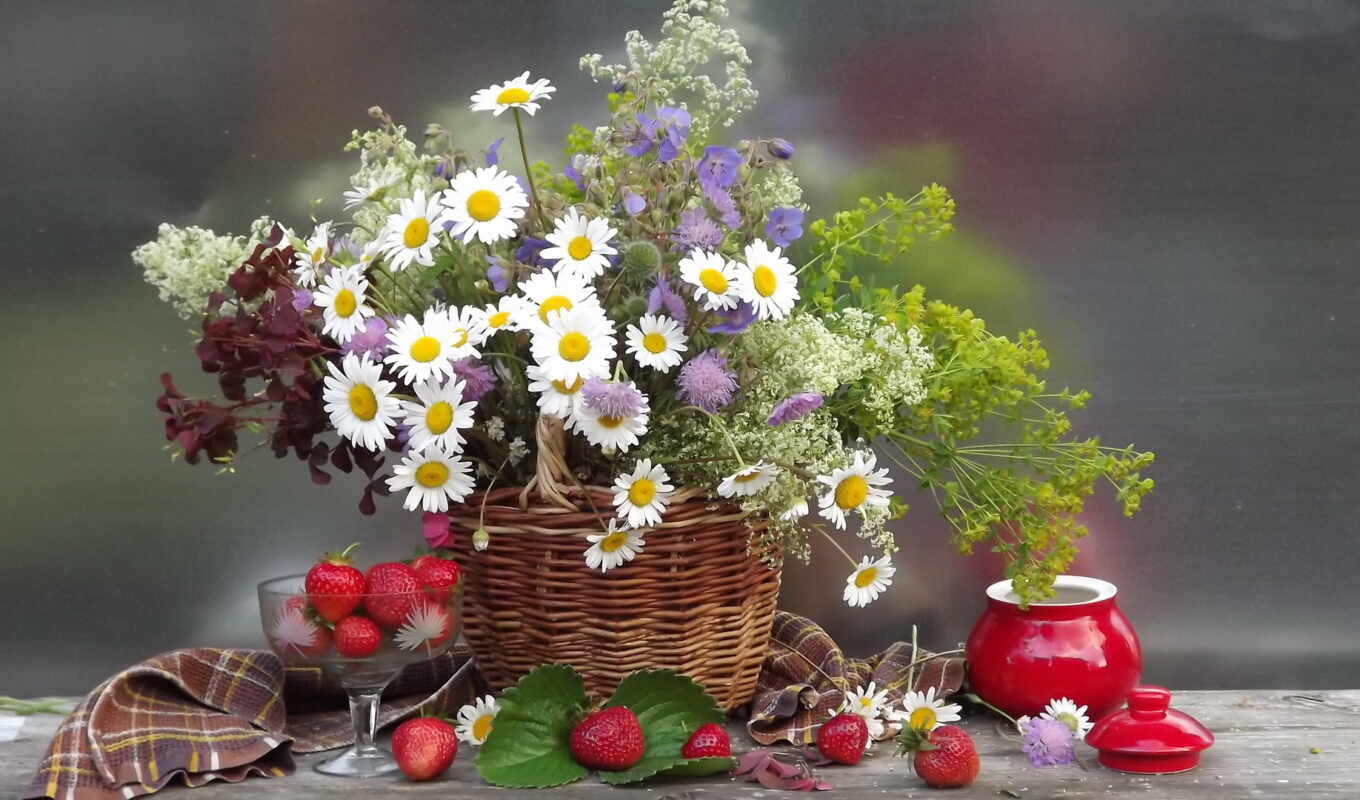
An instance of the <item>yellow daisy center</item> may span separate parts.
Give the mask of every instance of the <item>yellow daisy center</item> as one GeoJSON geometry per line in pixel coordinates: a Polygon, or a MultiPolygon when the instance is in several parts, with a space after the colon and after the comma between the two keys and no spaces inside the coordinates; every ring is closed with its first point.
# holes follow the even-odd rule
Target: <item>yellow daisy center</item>
{"type": "Polygon", "coordinates": [[[777,279],[775,273],[768,266],[760,265],[753,272],[753,282],[755,290],[763,297],[770,297],[775,291],[777,287],[777,279]]]}
{"type": "Polygon", "coordinates": [[[834,497],[836,505],[843,510],[850,510],[858,507],[866,500],[868,493],[868,484],[862,476],[856,475],[850,475],[842,480],[836,488],[834,497]]]}
{"type": "Polygon", "coordinates": [[[496,217],[500,210],[501,203],[499,198],[494,192],[484,189],[473,192],[467,199],[466,208],[469,215],[474,219],[480,222],[486,222],[496,217]]]}
{"type": "Polygon", "coordinates": [[[551,381],[552,385],[559,393],[567,395],[572,395],[578,392],[581,388],[583,384],[583,378],[579,376],[570,385],[558,380],[551,381]]]}
{"type": "Polygon", "coordinates": [[[342,318],[347,318],[355,312],[357,307],[357,300],[353,292],[349,289],[342,289],[335,294],[332,304],[332,309],[335,314],[342,318]]]}
{"type": "Polygon", "coordinates": [[[607,553],[613,553],[621,547],[627,542],[628,536],[626,532],[622,531],[618,531],[609,534],[602,539],[599,544],[600,550],[607,553]]]}
{"type": "Polygon", "coordinates": [[[479,741],[484,740],[491,732],[493,725],[494,717],[488,714],[484,714],[476,719],[471,728],[472,737],[479,741]]]}
{"type": "Polygon", "coordinates": [[[376,416],[378,408],[376,396],[370,387],[364,384],[356,384],[350,390],[348,396],[349,406],[354,416],[361,420],[366,421],[372,420],[376,416]]]}
{"type": "Polygon", "coordinates": [[[422,486],[428,488],[437,488],[443,486],[449,477],[449,470],[442,462],[431,461],[423,464],[416,470],[415,475],[416,481],[422,486]]]}
{"type": "Polygon", "coordinates": [[[666,338],[661,333],[652,332],[644,335],[642,342],[644,349],[653,354],[658,354],[666,350],[667,346],[666,338]]]}
{"type": "Polygon", "coordinates": [[[451,426],[453,419],[453,409],[450,403],[440,400],[427,408],[425,421],[428,429],[436,435],[444,434],[451,426]]]}
{"type": "Polygon", "coordinates": [[[656,495],[656,487],[654,482],[647,478],[639,478],[633,482],[629,489],[628,494],[629,500],[633,505],[641,507],[646,506],[652,502],[656,495]]]}
{"type": "Polygon", "coordinates": [[[863,708],[870,708],[873,704],[872,698],[868,697],[862,697],[859,701],[860,706],[863,708]]]}
{"type": "Polygon", "coordinates": [[[707,290],[715,294],[723,294],[727,291],[728,285],[727,278],[717,269],[710,267],[702,270],[699,275],[700,282],[707,290]]]}
{"type": "Polygon", "coordinates": [[[569,242],[567,249],[568,255],[573,259],[579,261],[584,259],[591,255],[593,251],[593,246],[591,240],[584,236],[577,236],[569,242]]]}
{"type": "Polygon", "coordinates": [[[564,335],[559,341],[558,351],[560,356],[564,359],[571,362],[578,362],[584,359],[590,353],[590,341],[584,334],[573,331],[564,335]]]}
{"type": "Polygon", "coordinates": [[[500,328],[505,326],[508,322],[510,318],[510,311],[499,311],[488,316],[488,325],[492,328],[500,328]]]}
{"type": "Polygon", "coordinates": [[[424,244],[428,240],[430,229],[429,221],[422,217],[416,217],[408,223],[403,233],[403,242],[407,248],[414,249],[424,244]]]}
{"type": "Polygon", "coordinates": [[[1072,714],[1067,712],[1063,712],[1055,715],[1056,720],[1062,722],[1068,726],[1070,730],[1074,733],[1078,732],[1080,727],[1080,721],[1072,714]]]}
{"type": "Polygon", "coordinates": [[[312,250],[311,259],[313,263],[319,263],[325,258],[325,248],[318,246],[312,250]]]}
{"type": "Polygon", "coordinates": [[[441,348],[438,340],[430,336],[422,336],[413,342],[410,349],[410,356],[415,361],[423,363],[427,363],[435,359],[440,353],[441,348]]]}
{"type": "Polygon", "coordinates": [[[458,337],[454,343],[454,347],[461,347],[467,343],[469,337],[468,332],[465,328],[458,328],[454,330],[458,337]]]}
{"type": "Polygon", "coordinates": [[[507,87],[500,92],[496,99],[497,104],[508,105],[516,103],[527,103],[530,99],[529,93],[526,89],[519,87],[507,87]]]}
{"type": "Polygon", "coordinates": [[[910,726],[918,730],[931,730],[937,725],[937,715],[933,708],[926,706],[915,708],[910,714],[909,719],[910,726]]]}
{"type": "Polygon", "coordinates": [[[853,582],[857,588],[865,588],[871,585],[877,577],[878,571],[877,567],[868,567],[858,571],[853,582]]]}
{"type": "Polygon", "coordinates": [[[555,295],[547,298],[541,303],[538,312],[541,320],[547,324],[549,314],[555,311],[562,310],[569,310],[573,308],[573,304],[570,299],[562,295],[555,295]]]}
{"type": "Polygon", "coordinates": [[[622,417],[605,416],[600,416],[597,421],[602,427],[610,429],[617,428],[622,423],[623,419],[622,417]]]}

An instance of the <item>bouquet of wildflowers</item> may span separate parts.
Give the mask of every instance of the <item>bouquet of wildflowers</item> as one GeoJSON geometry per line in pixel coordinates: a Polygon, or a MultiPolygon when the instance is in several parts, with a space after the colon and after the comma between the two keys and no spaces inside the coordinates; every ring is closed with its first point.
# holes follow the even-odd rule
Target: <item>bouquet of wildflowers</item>
{"type": "Polygon", "coordinates": [[[169,225],[133,255],[167,301],[203,324],[195,353],[220,382],[221,399],[185,398],[166,375],[160,405],[168,437],[191,463],[206,459],[229,469],[240,455],[242,429],[259,433],[277,456],[296,454],[319,484],[357,467],[364,476],[360,510],[372,514],[376,496],[397,496],[408,511],[438,514],[483,488],[533,483],[539,434],[560,427],[573,482],[613,488],[614,509],[604,509],[583,558],[603,571],[631,559],[681,491],[740,504],[787,553],[807,558],[810,534],[825,534],[852,562],[843,597],[853,606],[871,602],[892,579],[894,540],[887,524],[907,510],[894,496],[888,462],[933,493],[963,552],[983,542],[1005,555],[1022,596],[1041,598],[1085,531],[1073,519],[1097,482],[1109,481],[1131,515],[1152,483],[1138,474],[1152,455],[1071,437],[1064,409],[1083,405],[1086,393],[1048,392],[1038,376],[1048,359],[1032,331],[1013,340],[992,334],[973,314],[911,290],[873,286],[872,267],[951,230],[954,202],[934,184],[909,197],[866,198],[854,209],[810,222],[795,171],[795,146],[780,138],[725,141],[723,131],[757,99],[745,72],[749,59],[718,0],[679,0],[665,15],[660,41],[629,33],[626,65],[587,55],[581,67],[608,86],[604,124],[570,130],[564,158],[531,162],[522,129],[557,90],[527,73],[473,93],[470,108],[505,120],[506,137],[469,151],[444,127],[431,125],[419,146],[379,107],[369,110],[377,125],[348,142],[360,165],[343,197],[343,218],[316,222],[305,234],[263,217],[243,238],[169,225]],[[837,542],[846,529],[858,533],[859,546],[837,542]]]}

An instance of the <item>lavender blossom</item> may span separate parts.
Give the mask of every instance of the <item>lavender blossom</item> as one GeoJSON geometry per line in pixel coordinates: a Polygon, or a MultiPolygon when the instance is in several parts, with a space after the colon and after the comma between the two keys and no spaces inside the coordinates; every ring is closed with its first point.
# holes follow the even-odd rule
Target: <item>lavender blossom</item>
{"type": "Polygon", "coordinates": [[[549,246],[548,242],[542,239],[525,235],[520,247],[515,251],[515,259],[520,262],[531,266],[542,267],[549,265],[540,256],[541,251],[549,246]]]}
{"type": "Polygon", "coordinates": [[[488,266],[485,273],[488,280],[494,290],[499,293],[507,290],[509,283],[509,279],[510,273],[503,264],[499,258],[488,256],[487,258],[488,266]]]}
{"type": "Polygon", "coordinates": [[[454,375],[464,381],[463,402],[477,402],[494,387],[496,380],[491,368],[472,358],[465,358],[452,363],[454,375]]]}
{"type": "Polygon", "coordinates": [[[804,211],[796,207],[777,207],[770,211],[765,228],[766,235],[779,247],[787,247],[803,235],[804,211]]]}
{"type": "Polygon", "coordinates": [[[735,182],[743,159],[739,152],[732,148],[723,146],[710,146],[705,148],[704,155],[695,169],[701,186],[707,195],[716,189],[725,189],[735,182]]]}
{"type": "Polygon", "coordinates": [[[790,422],[805,416],[823,405],[824,399],[823,395],[815,392],[794,393],[777,404],[766,421],[767,425],[776,426],[790,422]]]}
{"type": "Polygon", "coordinates": [[[589,378],[585,382],[581,390],[585,404],[591,409],[603,416],[618,418],[630,418],[636,416],[641,410],[643,398],[641,394],[631,383],[606,381],[599,378],[589,378]]]}
{"type": "Polygon", "coordinates": [[[388,344],[387,339],[388,323],[380,317],[375,316],[368,319],[363,329],[357,332],[342,346],[342,350],[345,354],[366,355],[380,359],[386,351],[388,344]]]}
{"type": "Polygon", "coordinates": [[[755,307],[747,301],[739,301],[735,307],[715,312],[723,321],[707,328],[707,332],[734,335],[744,332],[757,318],[757,313],[755,307]]]}
{"type": "Polygon", "coordinates": [[[686,250],[692,249],[717,250],[725,235],[715,222],[708,217],[703,208],[695,207],[681,213],[680,222],[673,232],[672,239],[686,250]]]}
{"type": "Polygon", "coordinates": [[[687,307],[682,297],[674,292],[666,278],[658,274],[653,288],[649,291],[647,313],[654,314],[664,309],[667,314],[683,325],[688,319],[687,307]]]}
{"type": "Polygon", "coordinates": [[[1065,722],[1036,718],[1027,721],[1024,725],[1024,742],[1021,747],[1033,766],[1057,766],[1069,764],[1075,760],[1073,733],[1065,722]]]}
{"type": "Polygon", "coordinates": [[[793,144],[787,140],[780,138],[773,138],[768,144],[771,154],[775,157],[784,160],[791,159],[794,154],[796,149],[793,144]]]}
{"type": "Polygon", "coordinates": [[[500,137],[490,143],[484,152],[486,166],[498,166],[498,150],[504,141],[504,137],[500,137]]]}
{"type": "Polygon", "coordinates": [[[293,309],[299,313],[304,313],[314,303],[314,294],[310,291],[302,288],[298,288],[293,291],[293,295],[291,303],[293,309]]]}
{"type": "Polygon", "coordinates": [[[687,138],[691,121],[691,115],[683,109],[671,107],[658,107],[655,116],[640,112],[636,118],[637,129],[633,137],[633,141],[625,151],[630,156],[641,157],[656,147],[658,160],[664,163],[674,159],[683,147],[687,138]]]}
{"type": "Polygon", "coordinates": [[[708,195],[708,198],[718,212],[721,220],[728,228],[734,229],[740,226],[742,222],[741,216],[732,197],[724,190],[719,189],[708,195]]]}
{"type": "Polygon", "coordinates": [[[624,189],[623,194],[623,206],[626,212],[631,216],[636,216],[646,209],[646,203],[645,199],[630,189],[624,189]]]}
{"type": "Polygon", "coordinates": [[[692,359],[682,367],[677,378],[679,386],[677,397],[683,402],[714,413],[731,402],[737,387],[736,374],[728,368],[726,358],[713,350],[708,350],[692,359]]]}
{"type": "Polygon", "coordinates": [[[563,174],[572,181],[578,191],[584,192],[585,188],[584,175],[572,165],[566,165],[563,170],[563,174]]]}

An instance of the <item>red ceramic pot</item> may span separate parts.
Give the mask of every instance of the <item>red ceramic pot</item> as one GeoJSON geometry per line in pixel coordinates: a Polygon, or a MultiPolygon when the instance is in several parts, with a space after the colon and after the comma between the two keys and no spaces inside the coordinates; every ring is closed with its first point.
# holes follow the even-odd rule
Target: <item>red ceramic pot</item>
{"type": "Polygon", "coordinates": [[[1115,603],[1116,586],[1100,579],[1064,575],[1056,578],[1054,598],[1022,610],[1009,580],[992,584],[987,590],[987,608],[971,632],[966,649],[971,687],[981,698],[1013,716],[1040,714],[1050,700],[1064,696],[1088,707],[1088,716],[1094,720],[1121,705],[1140,678],[1142,663],[1140,643],[1131,625],[1115,603]]]}

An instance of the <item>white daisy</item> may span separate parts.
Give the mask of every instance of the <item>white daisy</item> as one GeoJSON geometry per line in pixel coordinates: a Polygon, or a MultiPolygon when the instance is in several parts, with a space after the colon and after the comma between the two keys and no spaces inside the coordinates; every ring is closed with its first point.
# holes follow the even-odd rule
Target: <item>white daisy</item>
{"type": "Polygon", "coordinates": [[[546,325],[551,315],[557,312],[567,311],[582,307],[589,307],[597,310],[601,308],[593,288],[586,280],[574,275],[561,275],[545,269],[537,272],[519,286],[523,296],[525,318],[529,324],[546,325]]]}
{"type": "Polygon", "coordinates": [[[455,348],[449,356],[454,360],[480,355],[478,348],[491,336],[486,327],[482,310],[471,306],[463,307],[450,307],[444,312],[453,330],[455,348]]]}
{"type": "Polygon", "coordinates": [[[573,206],[556,224],[554,231],[545,237],[552,246],[545,248],[540,252],[540,257],[557,262],[554,270],[560,274],[571,274],[590,281],[602,274],[609,265],[609,256],[618,252],[610,243],[617,233],[604,218],[588,219],[580,214],[573,206]]]}
{"type": "Polygon", "coordinates": [[[394,641],[402,650],[415,651],[423,646],[429,654],[436,647],[441,646],[450,636],[451,620],[447,611],[436,603],[426,602],[414,607],[406,620],[394,635],[394,641]]]}
{"type": "Polygon", "coordinates": [[[779,474],[777,466],[761,461],[753,465],[744,466],[722,480],[717,489],[719,496],[726,498],[741,496],[750,496],[769,486],[779,474]]]}
{"type": "Polygon", "coordinates": [[[644,394],[639,413],[633,416],[618,417],[601,414],[585,402],[576,402],[568,425],[583,434],[590,443],[607,451],[617,450],[622,453],[639,443],[640,437],[646,433],[649,416],[649,402],[644,394]]]}
{"type": "Polygon", "coordinates": [[[355,184],[352,189],[343,192],[344,203],[343,210],[349,210],[368,202],[379,201],[385,196],[388,189],[400,179],[401,175],[400,169],[394,164],[389,163],[385,166],[364,185],[355,184]]]}
{"type": "Polygon", "coordinates": [[[883,736],[885,731],[884,716],[888,703],[888,690],[877,691],[875,682],[870,682],[867,687],[852,690],[845,695],[843,702],[838,711],[856,714],[865,720],[871,741],[883,736]]]}
{"type": "Polygon", "coordinates": [[[295,249],[295,268],[293,272],[299,286],[309,288],[315,285],[319,274],[331,252],[330,237],[332,222],[328,221],[317,224],[312,235],[307,239],[303,247],[295,249]]]}
{"type": "MultiPolygon", "coordinates": [[[[565,420],[570,419],[580,397],[580,393],[586,378],[581,376],[569,383],[561,381],[549,380],[541,368],[533,364],[526,366],[526,373],[529,380],[529,389],[537,394],[537,402],[541,413],[565,420]]],[[[586,377],[603,377],[603,374],[586,377]]]]}
{"type": "Polygon", "coordinates": [[[843,592],[843,600],[852,607],[864,607],[874,600],[891,585],[895,570],[888,555],[871,562],[867,555],[847,578],[846,587],[843,592]]]}
{"type": "Polygon", "coordinates": [[[563,382],[569,385],[579,378],[608,374],[610,362],[615,357],[615,341],[613,323],[596,307],[580,307],[551,314],[549,324],[536,326],[530,342],[531,354],[547,378],[563,382]]]}
{"type": "Polygon", "coordinates": [[[650,459],[643,459],[637,462],[632,472],[618,475],[613,485],[614,493],[613,501],[619,518],[625,520],[628,526],[633,528],[660,525],[664,511],[675,488],[669,481],[669,476],[661,464],[653,465],[650,459]]]}
{"type": "Polygon", "coordinates": [[[1084,741],[1086,735],[1094,725],[1086,714],[1088,706],[1084,705],[1078,707],[1075,701],[1064,697],[1055,700],[1051,700],[1040,715],[1042,719],[1064,722],[1071,730],[1075,738],[1080,741],[1084,741]]]}
{"type": "Polygon", "coordinates": [[[644,314],[636,325],[629,325],[626,331],[627,351],[633,355],[640,365],[653,368],[665,374],[681,363],[686,349],[687,338],[678,322],[670,317],[656,314],[644,314]]]}
{"type": "Polygon", "coordinates": [[[449,233],[454,236],[461,236],[465,243],[475,238],[487,244],[511,238],[517,234],[517,220],[523,218],[529,202],[526,193],[513,175],[494,166],[462,171],[453,177],[449,189],[439,195],[449,217],[454,223],[449,233]]]}
{"type": "Polygon", "coordinates": [[[520,298],[513,295],[502,295],[497,302],[476,311],[480,325],[484,329],[487,338],[501,331],[517,331],[522,329],[523,325],[524,303],[520,298]]]}
{"type": "Polygon", "coordinates": [[[292,650],[302,655],[320,644],[320,627],[307,617],[299,607],[287,603],[277,613],[270,635],[279,650],[292,650]]]}
{"type": "Polygon", "coordinates": [[[395,368],[402,379],[413,384],[424,382],[433,378],[440,379],[453,374],[452,360],[476,352],[467,337],[458,335],[446,314],[435,309],[426,309],[423,322],[408,314],[387,332],[390,354],[383,360],[395,368]]]}
{"type": "Polygon", "coordinates": [[[632,560],[645,546],[641,531],[634,529],[618,529],[616,519],[610,519],[605,532],[601,534],[588,534],[586,537],[591,544],[584,552],[586,563],[590,569],[599,568],[602,573],[632,560]]]}
{"type": "Polygon", "coordinates": [[[473,414],[476,404],[472,402],[463,402],[466,385],[459,377],[453,377],[443,384],[433,380],[414,385],[417,401],[402,401],[403,422],[409,429],[409,442],[412,450],[421,451],[431,444],[451,453],[461,452],[464,442],[461,429],[470,428],[474,423],[473,414]]]}
{"type": "Polygon", "coordinates": [[[340,435],[359,447],[380,452],[400,412],[400,402],[391,395],[396,383],[381,379],[382,370],[381,365],[354,354],[344,356],[341,369],[337,369],[333,361],[326,364],[330,374],[324,380],[323,401],[332,425],[340,435]]]}
{"type": "Polygon", "coordinates": [[[890,483],[887,468],[876,470],[876,455],[872,453],[857,452],[851,464],[847,467],[836,470],[829,476],[818,476],[817,480],[825,486],[825,492],[819,499],[819,514],[834,523],[838,529],[845,529],[847,513],[857,510],[863,515],[866,509],[886,507],[889,503],[889,494],[883,487],[890,483]]]}
{"type": "Polygon", "coordinates": [[[795,521],[807,516],[810,510],[808,501],[805,498],[796,502],[786,510],[779,515],[781,519],[789,521],[795,521]]]}
{"type": "Polygon", "coordinates": [[[482,745],[492,731],[494,719],[500,710],[494,696],[489,694],[472,703],[461,707],[457,713],[456,737],[469,744],[482,745]]]}
{"type": "Polygon", "coordinates": [[[423,189],[418,189],[412,198],[400,200],[398,213],[389,215],[386,223],[378,237],[382,242],[381,251],[386,258],[389,267],[394,273],[406,269],[413,261],[426,267],[434,263],[433,249],[438,243],[438,236],[447,218],[445,209],[441,206],[437,195],[427,197],[423,189]]]}
{"type": "Polygon", "coordinates": [[[518,77],[501,84],[493,84],[489,87],[478,91],[471,96],[471,111],[492,111],[494,116],[498,116],[508,109],[513,108],[523,109],[532,117],[538,109],[540,100],[545,100],[556,90],[547,80],[541,78],[532,82],[528,80],[530,73],[526,70],[518,77]]]}
{"type": "Polygon", "coordinates": [[[781,248],[776,247],[772,249],[761,239],[756,239],[744,249],[745,263],[738,265],[736,272],[736,292],[740,297],[753,305],[761,320],[782,319],[790,313],[799,296],[796,285],[795,267],[781,254],[781,248]]]}
{"type": "Polygon", "coordinates": [[[903,709],[890,712],[888,716],[890,720],[904,723],[920,731],[929,731],[941,724],[958,721],[961,708],[958,704],[946,704],[944,700],[935,696],[936,689],[931,685],[926,692],[910,691],[903,697],[903,709]]]}
{"type": "Polygon", "coordinates": [[[365,328],[367,318],[373,316],[374,310],[366,304],[366,294],[369,284],[364,275],[362,267],[357,266],[333,269],[325,278],[323,284],[314,294],[312,303],[323,309],[323,332],[333,337],[337,342],[344,344],[365,328]]]}
{"type": "Polygon", "coordinates": [[[474,489],[470,463],[434,445],[420,452],[408,451],[400,464],[394,467],[394,475],[387,480],[387,486],[392,491],[409,490],[402,506],[409,511],[420,509],[429,512],[446,512],[450,502],[459,503],[474,489]]]}
{"type": "Polygon", "coordinates": [[[719,254],[695,249],[679,261],[681,279],[694,287],[694,299],[709,310],[721,310],[735,308],[740,299],[736,284],[738,265],[729,261],[719,254]]]}

